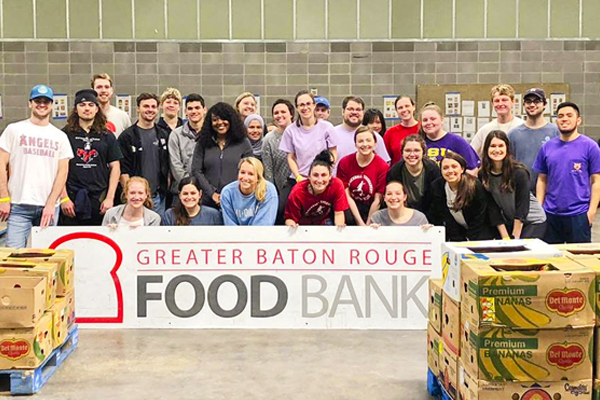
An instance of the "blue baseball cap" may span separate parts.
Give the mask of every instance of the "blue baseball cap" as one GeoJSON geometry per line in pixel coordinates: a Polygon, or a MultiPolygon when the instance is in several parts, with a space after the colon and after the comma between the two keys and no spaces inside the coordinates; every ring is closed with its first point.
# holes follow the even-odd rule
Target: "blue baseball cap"
{"type": "Polygon", "coordinates": [[[53,101],[53,90],[48,86],[41,84],[42,85],[37,85],[32,88],[30,94],[30,100],[33,100],[37,98],[43,97],[47,98],[52,101],[53,101]]]}
{"type": "Polygon", "coordinates": [[[317,105],[323,105],[328,109],[330,109],[330,103],[327,98],[326,98],[322,96],[317,96],[314,98],[316,106],[317,105]]]}

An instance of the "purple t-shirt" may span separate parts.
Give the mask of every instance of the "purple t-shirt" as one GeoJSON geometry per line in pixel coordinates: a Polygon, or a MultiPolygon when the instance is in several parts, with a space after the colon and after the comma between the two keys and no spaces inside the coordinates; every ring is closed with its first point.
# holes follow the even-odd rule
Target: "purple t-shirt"
{"type": "MultiPolygon", "coordinates": [[[[322,151],[328,149],[335,148],[337,144],[335,137],[334,128],[329,121],[319,120],[310,130],[306,130],[300,126],[299,128],[294,122],[285,129],[279,148],[282,152],[295,154],[297,164],[299,169],[299,173],[303,176],[307,176],[311,165],[317,155],[322,151]]],[[[295,178],[292,174],[290,178],[295,178]]]]}
{"type": "Polygon", "coordinates": [[[426,137],[427,151],[428,157],[439,165],[445,155],[447,150],[450,150],[461,155],[466,160],[468,169],[474,169],[480,167],[480,159],[476,152],[462,136],[449,132],[439,140],[433,141],[426,137]]]}
{"type": "MultiPolygon", "coordinates": [[[[356,153],[357,149],[356,149],[354,137],[356,129],[349,129],[343,124],[335,126],[334,130],[336,135],[337,145],[337,159],[338,161],[348,155],[356,153]]],[[[375,151],[385,162],[389,163],[391,159],[386,148],[382,137],[376,132],[377,140],[375,151]]]]}
{"type": "Polygon", "coordinates": [[[543,207],[547,213],[562,216],[574,216],[588,212],[591,195],[590,175],[600,173],[600,149],[597,143],[588,137],[582,135],[571,142],[560,141],[560,137],[556,137],[542,145],[533,166],[539,173],[547,175],[547,183],[545,199],[543,207]]]}

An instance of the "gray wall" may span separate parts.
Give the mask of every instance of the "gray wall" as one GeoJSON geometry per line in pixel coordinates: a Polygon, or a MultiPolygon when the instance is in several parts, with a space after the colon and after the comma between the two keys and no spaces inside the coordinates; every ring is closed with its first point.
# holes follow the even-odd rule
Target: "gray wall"
{"type": "MultiPolygon", "coordinates": [[[[168,86],[178,87],[184,93],[196,91],[204,95],[209,105],[222,100],[230,102],[242,91],[248,90],[261,95],[261,114],[270,115],[269,105],[279,97],[292,99],[300,89],[315,88],[333,103],[333,122],[339,121],[341,100],[347,93],[363,96],[368,106],[382,108],[382,96],[403,93],[415,96],[418,84],[490,83],[568,83],[571,87],[571,99],[581,105],[586,134],[600,138],[600,100],[599,96],[600,66],[600,41],[529,40],[525,41],[364,42],[248,43],[110,42],[0,42],[0,91],[2,95],[4,118],[0,123],[0,129],[10,122],[28,117],[27,98],[31,86],[48,82],[57,93],[69,93],[71,107],[73,94],[78,90],[89,86],[92,73],[107,72],[113,76],[117,93],[137,94],[143,91],[161,92],[168,86]]],[[[64,121],[55,121],[61,127],[64,121]]]]}

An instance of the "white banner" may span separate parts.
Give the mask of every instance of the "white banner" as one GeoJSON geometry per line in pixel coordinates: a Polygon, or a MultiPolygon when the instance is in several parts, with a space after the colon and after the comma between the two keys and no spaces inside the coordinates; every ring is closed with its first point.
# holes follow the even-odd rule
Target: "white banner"
{"type": "Polygon", "coordinates": [[[332,227],[301,227],[294,231],[285,227],[154,227],[111,230],[106,227],[56,227],[43,229],[34,228],[32,246],[38,248],[70,248],[75,250],[75,285],[77,320],[83,326],[117,328],[296,328],[371,329],[425,329],[428,301],[428,277],[441,275],[441,244],[444,237],[443,228],[435,227],[424,233],[420,228],[383,227],[376,229],[361,227],[348,227],[342,230],[332,227]]]}

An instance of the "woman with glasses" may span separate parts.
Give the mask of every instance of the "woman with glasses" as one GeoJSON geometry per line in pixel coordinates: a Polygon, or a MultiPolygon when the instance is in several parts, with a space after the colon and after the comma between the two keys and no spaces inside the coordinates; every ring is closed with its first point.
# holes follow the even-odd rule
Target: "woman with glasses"
{"type": "Polygon", "coordinates": [[[335,161],[337,157],[336,143],[333,125],[329,121],[317,120],[315,113],[315,107],[314,96],[306,90],[302,90],[295,96],[295,104],[298,115],[295,122],[287,127],[283,134],[279,149],[287,154],[288,164],[291,172],[289,189],[296,183],[306,179],[311,165],[316,156],[324,150],[329,150],[335,161]]]}
{"type": "Polygon", "coordinates": [[[436,163],[425,157],[427,150],[425,141],[418,135],[410,135],[403,140],[401,145],[402,151],[402,160],[391,167],[387,177],[387,182],[396,181],[402,183],[407,199],[407,207],[423,212],[427,215],[431,201],[431,193],[432,183],[437,179],[441,177],[440,169],[436,163]]]}

